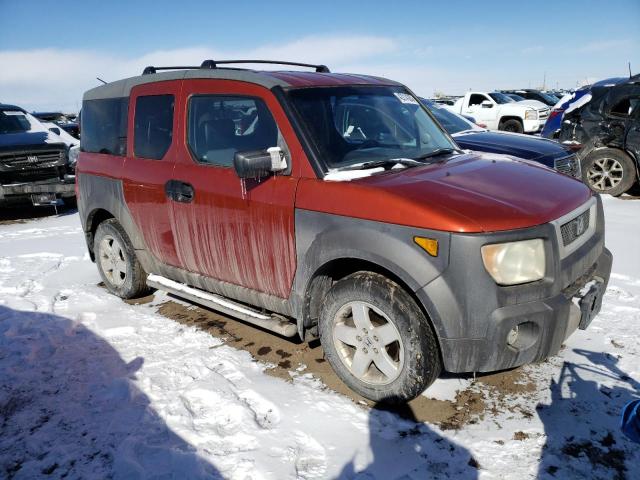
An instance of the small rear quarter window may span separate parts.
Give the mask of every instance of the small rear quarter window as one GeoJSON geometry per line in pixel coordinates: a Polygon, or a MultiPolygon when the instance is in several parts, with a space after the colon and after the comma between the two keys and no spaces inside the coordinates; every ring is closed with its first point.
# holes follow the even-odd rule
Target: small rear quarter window
{"type": "Polygon", "coordinates": [[[115,98],[88,100],[83,101],[81,120],[81,150],[87,152],[126,156],[127,130],[128,98],[124,98],[115,98]]]}

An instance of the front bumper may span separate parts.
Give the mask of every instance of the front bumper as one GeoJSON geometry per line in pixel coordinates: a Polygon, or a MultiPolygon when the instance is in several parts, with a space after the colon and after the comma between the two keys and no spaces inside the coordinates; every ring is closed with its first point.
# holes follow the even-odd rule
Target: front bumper
{"type": "Polygon", "coordinates": [[[595,232],[586,242],[563,258],[554,225],[548,224],[522,230],[481,235],[452,235],[449,266],[440,277],[416,292],[431,316],[439,337],[445,369],[451,372],[486,372],[510,368],[544,359],[557,353],[565,339],[579,327],[586,328],[595,315],[599,312],[611,271],[612,255],[604,246],[604,219],[601,203],[598,198],[595,232]],[[521,240],[529,238],[543,238],[547,255],[546,278],[529,284],[504,287],[496,285],[486,272],[480,257],[480,248],[484,243],[521,240]],[[514,342],[513,333],[516,326],[518,334],[514,342]]]}
{"type": "Polygon", "coordinates": [[[0,185],[0,201],[5,200],[10,200],[24,198],[30,198],[31,194],[51,193],[56,194],[62,197],[67,197],[75,195],[75,175],[65,175],[64,180],[35,182],[0,185]]]}
{"type": "Polygon", "coordinates": [[[523,122],[524,133],[536,133],[540,132],[543,128],[546,121],[546,119],[526,120],[526,118],[523,122]]]}

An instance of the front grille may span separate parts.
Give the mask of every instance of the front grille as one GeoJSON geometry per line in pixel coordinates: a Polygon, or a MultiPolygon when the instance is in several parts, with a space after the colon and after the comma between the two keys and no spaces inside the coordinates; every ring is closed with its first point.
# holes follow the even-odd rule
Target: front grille
{"type": "Polygon", "coordinates": [[[548,118],[550,111],[549,109],[544,109],[539,111],[539,119],[544,119],[548,118]]]}
{"type": "Polygon", "coordinates": [[[584,212],[573,219],[560,226],[563,244],[565,247],[571,244],[589,229],[590,217],[590,211],[589,209],[584,212]]]}
{"type": "Polygon", "coordinates": [[[44,150],[42,151],[24,151],[0,155],[0,164],[6,168],[19,168],[23,169],[27,168],[31,169],[36,168],[44,168],[55,165],[64,160],[65,155],[63,150],[44,150]]]}
{"type": "Polygon", "coordinates": [[[570,155],[565,157],[559,158],[554,160],[554,168],[559,172],[572,177],[576,178],[580,178],[581,174],[579,161],[575,155],[570,155]]]}

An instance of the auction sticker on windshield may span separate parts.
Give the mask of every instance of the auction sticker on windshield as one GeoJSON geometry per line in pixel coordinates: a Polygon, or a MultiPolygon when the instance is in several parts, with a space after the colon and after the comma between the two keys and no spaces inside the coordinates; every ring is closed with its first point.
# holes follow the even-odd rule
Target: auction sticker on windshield
{"type": "Polygon", "coordinates": [[[402,103],[407,104],[414,104],[418,105],[418,101],[412,96],[408,94],[404,93],[402,93],[394,92],[394,94],[402,103]]]}

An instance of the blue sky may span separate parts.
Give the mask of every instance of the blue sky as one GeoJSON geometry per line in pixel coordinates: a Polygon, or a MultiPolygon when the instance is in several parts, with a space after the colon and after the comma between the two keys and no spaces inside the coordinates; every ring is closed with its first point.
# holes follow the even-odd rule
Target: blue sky
{"type": "Polygon", "coordinates": [[[640,72],[640,1],[539,1],[515,8],[516,2],[442,1],[403,1],[390,2],[326,1],[315,3],[301,1],[154,1],[0,1],[0,100],[23,104],[28,108],[53,108],[76,109],[83,91],[96,85],[95,76],[111,80],[137,74],[146,64],[199,63],[202,59],[247,56],[327,63],[334,70],[382,75],[405,82],[419,94],[430,96],[436,91],[457,94],[467,90],[540,86],[546,73],[547,86],[574,87],[580,83],[625,74],[629,60],[635,72],[640,72]]]}

